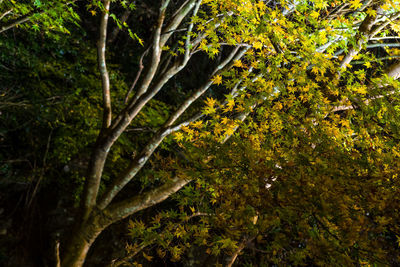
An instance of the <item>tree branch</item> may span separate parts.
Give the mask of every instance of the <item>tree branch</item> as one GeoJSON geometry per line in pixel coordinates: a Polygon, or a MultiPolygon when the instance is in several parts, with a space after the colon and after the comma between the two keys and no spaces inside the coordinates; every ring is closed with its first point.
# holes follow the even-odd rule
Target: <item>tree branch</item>
{"type": "MultiPolygon", "coordinates": [[[[109,40],[108,38],[108,43],[113,43],[118,35],[118,34],[120,31],[121,30],[120,27],[116,26],[115,27],[112,32],[111,32],[109,40]]],[[[128,19],[131,13],[131,11],[132,10],[128,9],[126,10],[125,10],[121,18],[121,24],[125,23],[128,19]]]]}
{"type": "MultiPolygon", "coordinates": [[[[399,79],[400,77],[400,61],[398,61],[398,62],[392,65],[385,71],[384,75],[386,75],[390,78],[392,78],[395,80],[399,79]]],[[[330,112],[335,112],[347,110],[355,108],[351,105],[343,105],[341,106],[336,107],[330,112]]],[[[378,99],[394,93],[396,92],[392,91],[391,91],[387,93],[389,94],[374,96],[364,101],[364,104],[367,104],[372,100],[378,99]]],[[[386,85],[384,84],[378,84],[378,87],[382,87],[386,85]]]]}
{"type": "Polygon", "coordinates": [[[4,32],[10,29],[15,27],[20,24],[24,23],[30,20],[31,18],[31,16],[24,16],[7,25],[1,27],[0,29],[0,33],[4,32]]]}
{"type": "Polygon", "coordinates": [[[124,218],[148,207],[153,206],[163,201],[189,183],[191,180],[186,178],[180,177],[176,177],[159,186],[154,189],[147,192],[127,199],[110,205],[109,207],[104,210],[104,213],[108,215],[114,223],[124,218]]]}
{"type": "MultiPolygon", "coordinates": [[[[181,124],[177,127],[171,127],[174,122],[183,114],[186,109],[206,91],[212,85],[212,81],[209,80],[187,99],[185,101],[170,117],[164,125],[156,133],[142,150],[142,152],[137,155],[122,175],[113,182],[109,189],[101,198],[99,202],[99,208],[102,209],[106,208],[107,206],[122,189],[141,169],[155,150],[160,144],[164,138],[173,132],[179,130],[183,125],[181,124]]],[[[247,47],[238,52],[239,48],[234,49],[230,55],[221,64],[217,66],[213,72],[213,75],[219,71],[222,71],[224,67],[228,67],[230,63],[242,57],[248,49],[247,47]]]]}
{"type": "Polygon", "coordinates": [[[14,10],[12,9],[10,9],[4,12],[4,13],[0,15],[0,20],[4,18],[6,16],[14,10]]]}
{"type": "Polygon", "coordinates": [[[110,83],[108,71],[106,65],[106,56],[105,54],[106,50],[107,28],[109,16],[110,0],[103,0],[104,9],[105,9],[102,15],[101,19],[99,35],[99,39],[97,45],[98,61],[99,69],[102,81],[103,101],[103,122],[102,127],[103,131],[108,128],[111,124],[112,114],[111,104],[110,89],[110,83]]]}
{"type": "Polygon", "coordinates": [[[146,92],[157,70],[159,64],[162,51],[161,49],[163,45],[160,42],[162,27],[165,17],[166,10],[170,0],[163,0],[161,4],[160,10],[160,14],[157,21],[157,25],[153,35],[152,48],[152,55],[148,70],[143,80],[141,85],[137,91],[135,95],[131,101],[130,105],[133,105],[139,98],[142,95],[146,92]]]}
{"type": "Polygon", "coordinates": [[[370,37],[374,37],[377,34],[388,25],[394,21],[392,20],[394,20],[400,17],[400,12],[396,12],[394,15],[387,19],[389,20],[387,21],[381,25],[380,25],[374,29],[372,31],[370,35],[370,37]]]}
{"type": "Polygon", "coordinates": [[[241,251],[253,240],[254,240],[255,237],[252,237],[248,239],[245,238],[239,245],[237,249],[231,257],[229,258],[226,266],[229,267],[231,267],[233,265],[241,251]]]}
{"type": "Polygon", "coordinates": [[[400,61],[396,61],[398,62],[394,64],[388,68],[386,72],[387,76],[394,79],[394,80],[398,80],[396,79],[400,78],[400,61]]]}
{"type": "Polygon", "coordinates": [[[167,25],[163,31],[160,40],[160,46],[163,47],[166,43],[170,37],[190,11],[195,5],[196,1],[197,0],[192,0],[188,1],[185,1],[185,2],[175,13],[172,19],[167,25]]]}
{"type": "MultiPolygon", "coordinates": [[[[349,64],[362,48],[362,45],[365,43],[372,37],[371,34],[372,27],[376,24],[377,20],[377,16],[375,16],[367,15],[367,16],[361,24],[359,28],[359,32],[357,33],[356,38],[355,45],[351,47],[346,55],[342,60],[339,65],[339,68],[345,68],[349,64]]],[[[379,11],[382,8],[378,8],[379,11]]]]}
{"type": "Polygon", "coordinates": [[[129,96],[133,90],[135,86],[138,81],[144,67],[143,65],[143,61],[144,57],[148,54],[149,48],[147,48],[143,53],[140,58],[139,63],[139,69],[136,75],[135,79],[127,93],[125,97],[124,103],[127,104],[128,102],[129,96]]]}
{"type": "Polygon", "coordinates": [[[84,192],[81,203],[82,215],[82,221],[85,221],[89,216],[93,208],[96,204],[96,199],[97,197],[104,165],[109,151],[109,147],[104,138],[105,132],[111,124],[111,111],[110,88],[109,77],[106,66],[105,51],[106,46],[107,26],[109,16],[110,0],[104,0],[103,3],[105,9],[101,19],[100,34],[97,48],[98,50],[98,63],[102,81],[103,103],[103,117],[102,128],[97,139],[89,161],[84,192]]]}

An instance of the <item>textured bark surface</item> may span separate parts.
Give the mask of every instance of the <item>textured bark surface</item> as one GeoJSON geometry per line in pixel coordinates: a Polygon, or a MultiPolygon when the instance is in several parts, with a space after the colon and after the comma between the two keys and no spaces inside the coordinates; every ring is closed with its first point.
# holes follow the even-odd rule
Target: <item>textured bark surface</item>
{"type": "Polygon", "coordinates": [[[85,260],[88,252],[91,246],[101,232],[108,226],[113,222],[110,219],[106,214],[98,210],[94,210],[91,214],[89,218],[85,221],[81,222],[73,231],[65,249],[62,256],[61,267],[76,267],[83,266],[85,260]]]}
{"type": "Polygon", "coordinates": [[[165,184],[154,189],[131,198],[111,205],[106,210],[93,209],[87,220],[80,222],[75,228],[71,234],[71,238],[68,242],[62,257],[62,267],[74,267],[83,266],[87,254],[91,246],[101,232],[112,223],[119,221],[135,213],[148,207],[153,206],[163,201],[186,185],[190,180],[177,177],[165,183],[165,184]]]}

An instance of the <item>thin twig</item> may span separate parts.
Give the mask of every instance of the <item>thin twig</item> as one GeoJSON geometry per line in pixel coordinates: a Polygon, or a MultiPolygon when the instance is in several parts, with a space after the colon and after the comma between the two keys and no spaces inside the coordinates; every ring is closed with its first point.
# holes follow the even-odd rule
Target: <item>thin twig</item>
{"type": "Polygon", "coordinates": [[[147,48],[143,53],[140,58],[139,63],[139,69],[136,75],[135,79],[127,93],[125,97],[124,103],[126,104],[128,102],[129,96],[133,90],[135,86],[138,81],[144,67],[143,62],[144,57],[148,54],[149,48],[147,48]]]}
{"type": "Polygon", "coordinates": [[[52,128],[49,134],[44,155],[42,165],[43,165],[42,168],[41,173],[33,191],[29,201],[27,205],[28,208],[28,210],[36,194],[40,184],[44,176],[45,171],[46,167],[46,162],[50,145],[51,138],[53,131],[53,129],[52,128]]]}
{"type": "Polygon", "coordinates": [[[8,10],[1,15],[0,16],[0,21],[2,19],[10,13],[11,13],[13,9],[10,9],[8,10]]]}

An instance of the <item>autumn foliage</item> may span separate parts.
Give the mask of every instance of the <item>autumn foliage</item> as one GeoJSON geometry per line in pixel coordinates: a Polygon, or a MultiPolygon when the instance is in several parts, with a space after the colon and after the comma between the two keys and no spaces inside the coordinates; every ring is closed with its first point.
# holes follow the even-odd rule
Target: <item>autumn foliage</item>
{"type": "MultiPolygon", "coordinates": [[[[399,266],[400,148],[399,55],[400,3],[394,0],[306,1],[226,0],[148,1],[155,5],[150,7],[143,1],[116,1],[104,0],[85,3],[84,7],[62,1],[17,4],[14,0],[4,6],[0,20],[4,25],[0,34],[14,28],[53,31],[51,21],[64,16],[77,23],[78,13],[88,17],[87,24],[96,29],[96,46],[76,62],[87,67],[85,73],[71,74],[72,85],[83,84],[95,91],[80,89],[72,93],[81,98],[78,104],[67,104],[68,115],[52,126],[46,148],[46,157],[50,146],[55,146],[55,155],[53,161],[72,166],[73,158],[86,158],[85,172],[75,171],[73,176],[81,186],[74,195],[80,202],[74,216],[73,234],[62,237],[57,262],[62,266],[82,266],[92,246],[104,230],[119,221],[128,221],[129,240],[123,255],[110,261],[110,265],[155,265],[180,261],[195,266],[225,265],[252,266],[399,266]],[[143,30],[127,18],[146,9],[153,25],[143,30]],[[91,130],[67,134],[75,120],[91,130]],[[127,35],[129,45],[113,46],[119,35],[127,35]],[[98,67],[95,76],[87,66],[92,66],[96,49],[98,67]],[[57,142],[50,142],[54,128],[57,142]],[[74,153],[67,151],[75,142],[74,153]],[[68,7],[68,11],[59,11],[60,7],[68,7]],[[80,115],[71,115],[76,109],[80,115]]],[[[58,20],[58,31],[70,34],[63,20],[58,20]]],[[[52,173],[44,161],[38,186],[45,173],[52,173]]],[[[82,43],[79,29],[71,36],[82,43]]],[[[149,23],[140,17],[140,23],[149,23]]],[[[63,79],[68,75],[57,74],[63,79]]]]}

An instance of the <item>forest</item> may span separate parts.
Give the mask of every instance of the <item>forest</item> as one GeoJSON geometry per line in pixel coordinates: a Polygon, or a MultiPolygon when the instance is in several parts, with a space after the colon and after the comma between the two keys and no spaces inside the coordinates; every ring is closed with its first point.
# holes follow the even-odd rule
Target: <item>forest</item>
{"type": "Polygon", "coordinates": [[[391,0],[0,0],[0,266],[54,267],[106,266],[400,266],[400,74],[400,1],[391,0]]]}

